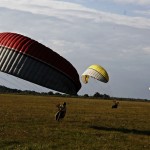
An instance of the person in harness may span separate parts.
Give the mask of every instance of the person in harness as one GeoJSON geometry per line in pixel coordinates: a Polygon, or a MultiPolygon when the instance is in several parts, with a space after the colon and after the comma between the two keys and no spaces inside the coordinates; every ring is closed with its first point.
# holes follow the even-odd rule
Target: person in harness
{"type": "Polygon", "coordinates": [[[59,120],[64,118],[66,114],[66,102],[65,102],[61,105],[59,104],[55,106],[58,108],[58,111],[55,115],[55,117],[56,121],[60,121],[59,120]]]}
{"type": "Polygon", "coordinates": [[[115,103],[112,105],[112,109],[117,108],[118,108],[119,102],[115,101],[112,101],[115,103]]]}

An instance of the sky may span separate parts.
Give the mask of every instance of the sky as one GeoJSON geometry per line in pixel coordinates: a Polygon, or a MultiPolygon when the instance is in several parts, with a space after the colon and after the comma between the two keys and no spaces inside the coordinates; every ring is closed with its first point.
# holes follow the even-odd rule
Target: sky
{"type": "MultiPolygon", "coordinates": [[[[88,66],[94,64],[98,64],[104,67],[108,72],[110,79],[107,84],[93,80],[90,80],[89,84],[82,84],[82,88],[77,94],[82,95],[87,94],[92,95],[96,92],[103,94],[107,94],[113,97],[133,98],[150,99],[150,89],[149,91],[150,83],[150,0],[41,0],[0,0],[0,32],[14,32],[19,33],[34,39],[52,49],[71,62],[81,76],[88,66]]],[[[0,84],[21,89],[40,91],[44,92],[51,90],[14,78],[0,72],[0,84]]]]}

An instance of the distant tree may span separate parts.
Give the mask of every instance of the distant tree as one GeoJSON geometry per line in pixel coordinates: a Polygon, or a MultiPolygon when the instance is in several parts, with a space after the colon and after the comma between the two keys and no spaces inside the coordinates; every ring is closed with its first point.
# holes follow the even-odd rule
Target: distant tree
{"type": "Polygon", "coordinates": [[[95,97],[101,97],[103,96],[99,93],[97,92],[92,96],[95,97]]]}
{"type": "Polygon", "coordinates": [[[105,94],[104,93],[103,98],[109,99],[111,97],[109,95],[105,94]]]}
{"type": "Polygon", "coordinates": [[[85,97],[89,97],[89,95],[87,94],[82,95],[85,97]]]}
{"type": "Polygon", "coordinates": [[[51,90],[50,92],[49,90],[48,95],[54,95],[54,94],[51,90]]]}

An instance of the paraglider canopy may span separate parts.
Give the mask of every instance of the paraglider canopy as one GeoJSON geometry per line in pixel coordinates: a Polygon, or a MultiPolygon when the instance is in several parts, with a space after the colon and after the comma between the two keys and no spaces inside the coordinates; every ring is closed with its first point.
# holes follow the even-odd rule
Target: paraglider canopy
{"type": "Polygon", "coordinates": [[[47,88],[55,90],[63,93],[70,94],[77,94],[77,93],[81,87],[81,83],[80,82],[78,73],[71,63],[54,51],[40,43],[28,37],[16,33],[4,32],[5,33],[0,33],[0,71],[20,78],[47,88]]]}
{"type": "Polygon", "coordinates": [[[84,72],[81,77],[81,78],[84,84],[85,82],[85,84],[89,82],[88,81],[90,77],[98,80],[102,82],[107,83],[109,81],[109,77],[107,72],[102,66],[96,64],[89,66],[84,72]]]}

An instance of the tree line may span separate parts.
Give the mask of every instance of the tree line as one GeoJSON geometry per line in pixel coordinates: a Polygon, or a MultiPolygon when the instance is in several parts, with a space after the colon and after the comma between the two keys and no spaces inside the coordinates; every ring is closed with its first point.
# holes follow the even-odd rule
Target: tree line
{"type": "MultiPolygon", "coordinates": [[[[63,94],[62,94],[58,92],[51,92],[53,91],[45,92],[39,92],[28,90],[26,90],[22,91],[24,90],[12,89],[4,86],[0,86],[0,94],[12,93],[16,94],[20,94],[35,95],[49,95],[64,96],[69,96],[71,95],[63,94]]],[[[86,97],[84,98],[89,97],[97,97],[106,98],[110,98],[110,96],[106,94],[101,94],[97,92],[92,96],[87,95],[89,94],[84,94],[83,97],[86,97]]],[[[82,95],[73,95],[76,96],[80,96],[82,95]]]]}
{"type": "Polygon", "coordinates": [[[39,92],[28,90],[26,90],[22,91],[24,90],[13,89],[3,86],[0,85],[0,94],[15,94],[30,95],[34,95],[49,96],[53,96],[68,97],[73,97],[88,98],[94,98],[110,100],[110,99],[112,100],[116,99],[114,100],[123,100],[142,101],[140,100],[144,101],[142,100],[146,101],[150,101],[146,99],[142,99],[128,98],[112,97],[108,96],[110,95],[105,94],[101,94],[98,92],[97,92],[91,96],[87,95],[89,94],[79,95],[75,95],[61,94],[63,93],[48,91],[50,92],[39,92]]]}

